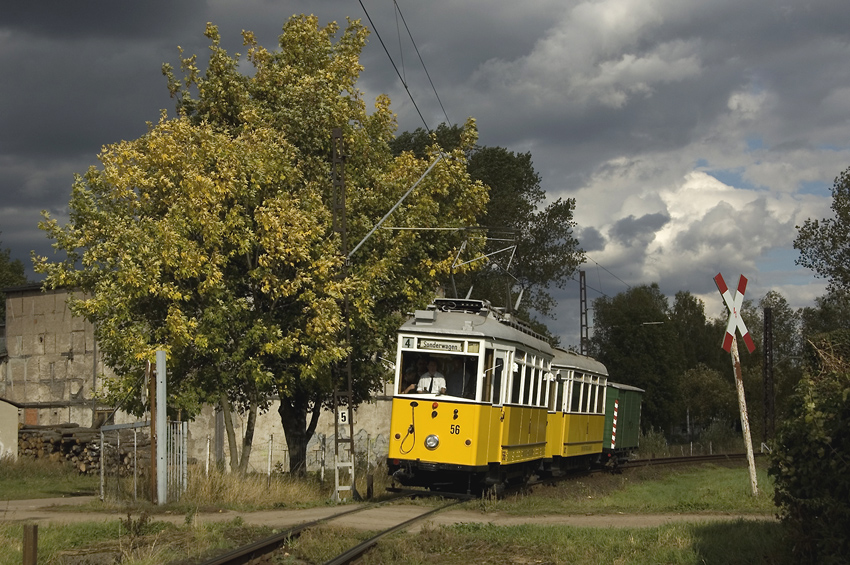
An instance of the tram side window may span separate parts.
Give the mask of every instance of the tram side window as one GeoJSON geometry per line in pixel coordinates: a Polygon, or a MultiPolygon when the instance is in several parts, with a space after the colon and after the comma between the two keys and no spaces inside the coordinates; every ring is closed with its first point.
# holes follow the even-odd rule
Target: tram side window
{"type": "Polygon", "coordinates": [[[555,403],[555,409],[558,411],[563,411],[564,394],[567,381],[558,379],[554,384],[556,385],[557,393],[555,403]]]}
{"type": "Polygon", "coordinates": [[[538,397],[539,385],[539,369],[536,367],[528,367],[529,378],[531,379],[530,394],[529,404],[536,406],[539,405],[538,397]]]}
{"type": "Polygon", "coordinates": [[[529,393],[531,382],[531,377],[530,368],[524,364],[520,364],[519,369],[522,383],[520,397],[515,401],[520,404],[528,404],[529,393]]]}
{"type": "Polygon", "coordinates": [[[501,404],[501,390],[504,368],[504,359],[500,356],[495,359],[493,371],[493,390],[494,404],[501,404]]]}
{"type": "Polygon", "coordinates": [[[541,406],[545,405],[545,399],[543,395],[545,388],[545,383],[542,371],[539,367],[536,367],[534,373],[535,371],[535,389],[533,392],[533,401],[536,406],[541,406]]]}
{"type": "Polygon", "coordinates": [[[590,382],[588,382],[585,389],[586,393],[586,397],[584,403],[584,412],[588,413],[592,412],[591,407],[595,405],[594,402],[594,396],[598,388],[597,386],[590,382]]]}
{"type": "Polygon", "coordinates": [[[572,396],[570,410],[571,412],[576,413],[580,412],[581,408],[581,401],[584,385],[585,384],[578,380],[574,380],[572,384],[572,396]]]}
{"type": "Polygon", "coordinates": [[[556,400],[558,396],[558,388],[559,382],[553,380],[549,381],[548,398],[548,410],[551,412],[556,410],[556,400]]]}
{"type": "Polygon", "coordinates": [[[522,375],[522,370],[524,366],[524,352],[516,352],[515,363],[516,370],[512,372],[511,391],[510,396],[505,400],[509,403],[521,403],[522,399],[521,397],[522,387],[521,389],[522,381],[521,379],[522,375]]]}
{"type": "Polygon", "coordinates": [[[599,393],[597,399],[596,412],[600,414],[604,414],[604,406],[606,386],[607,382],[600,378],[599,387],[599,393]]]}
{"type": "MultiPolygon", "coordinates": [[[[493,386],[493,350],[487,349],[485,352],[483,373],[480,377],[482,382],[482,396],[481,400],[484,402],[490,402],[492,397],[491,394],[493,386]]],[[[498,398],[498,393],[496,393],[496,398],[498,398]]]]}

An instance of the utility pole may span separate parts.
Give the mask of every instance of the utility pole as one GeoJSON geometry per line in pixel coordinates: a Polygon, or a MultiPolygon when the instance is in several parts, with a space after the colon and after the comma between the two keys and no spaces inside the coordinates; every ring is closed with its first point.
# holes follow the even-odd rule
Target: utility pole
{"type": "MultiPolygon", "coordinates": [[[[339,501],[341,492],[350,491],[355,501],[360,499],[355,482],[355,460],[352,373],[351,336],[349,313],[349,299],[346,292],[343,297],[343,313],[345,328],[345,342],[349,349],[345,365],[347,388],[345,392],[339,391],[335,383],[333,399],[335,434],[335,484],[334,499],[339,501]],[[348,448],[349,456],[347,461],[341,461],[340,446],[344,449],[348,448]],[[340,425],[348,424],[348,438],[342,437],[340,425]],[[341,473],[346,474],[350,482],[346,484],[341,473]],[[346,408],[340,409],[343,404],[346,408]]],[[[341,253],[344,258],[341,276],[344,281],[347,277],[349,264],[346,215],[346,195],[344,169],[345,159],[341,128],[334,128],[332,135],[332,185],[333,229],[341,236],[341,253]]]]}
{"type": "Polygon", "coordinates": [[[764,443],[773,438],[775,430],[775,403],[774,380],[774,360],[773,337],[773,323],[772,308],[769,307],[764,309],[764,355],[763,372],[764,394],[764,416],[763,439],[764,443]]]}
{"type": "Polygon", "coordinates": [[[581,270],[580,273],[580,353],[583,355],[588,355],[589,351],[587,300],[587,292],[585,271],[581,270]]]}

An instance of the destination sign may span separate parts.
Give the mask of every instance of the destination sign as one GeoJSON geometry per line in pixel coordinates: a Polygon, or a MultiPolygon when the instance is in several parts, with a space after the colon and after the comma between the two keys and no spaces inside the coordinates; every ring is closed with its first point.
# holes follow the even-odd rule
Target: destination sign
{"type": "Polygon", "coordinates": [[[420,339],[418,344],[420,349],[459,352],[463,352],[463,343],[464,342],[431,340],[427,339],[420,339]]]}

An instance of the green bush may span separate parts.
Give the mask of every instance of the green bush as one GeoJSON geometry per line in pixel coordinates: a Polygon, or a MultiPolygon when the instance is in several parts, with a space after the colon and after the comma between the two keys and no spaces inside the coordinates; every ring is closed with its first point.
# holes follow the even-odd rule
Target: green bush
{"type": "Polygon", "coordinates": [[[703,444],[705,451],[708,451],[709,444],[713,453],[731,453],[745,451],[742,445],[743,441],[741,432],[736,430],[734,426],[726,421],[714,420],[700,433],[700,443],[703,444]]]}
{"type": "Polygon", "coordinates": [[[850,364],[846,360],[850,351],[850,332],[844,331],[823,336],[812,348],[817,360],[806,373],[797,388],[790,418],[783,423],[777,433],[773,452],[770,458],[769,473],[775,478],[775,503],[779,508],[780,517],[789,530],[796,558],[801,561],[824,563],[846,563],[850,550],[850,428],[850,364]]]}
{"type": "Polygon", "coordinates": [[[670,454],[668,443],[662,431],[651,428],[645,432],[643,430],[640,432],[638,453],[641,458],[649,458],[668,457],[670,454]]]}

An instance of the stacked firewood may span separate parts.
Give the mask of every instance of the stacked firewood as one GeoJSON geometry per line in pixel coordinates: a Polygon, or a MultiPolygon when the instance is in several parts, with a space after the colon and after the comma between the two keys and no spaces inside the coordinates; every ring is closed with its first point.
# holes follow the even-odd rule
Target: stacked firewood
{"type": "MultiPolygon", "coordinates": [[[[25,426],[19,429],[19,457],[46,458],[56,461],[64,461],[73,465],[83,474],[95,474],[100,472],[101,448],[101,429],[81,427],[77,424],[61,424],[44,426],[25,426]]],[[[104,432],[105,472],[112,474],[117,473],[122,476],[133,475],[135,462],[135,472],[140,473],[150,465],[150,438],[147,430],[139,430],[134,437],[132,429],[104,432]]]]}

